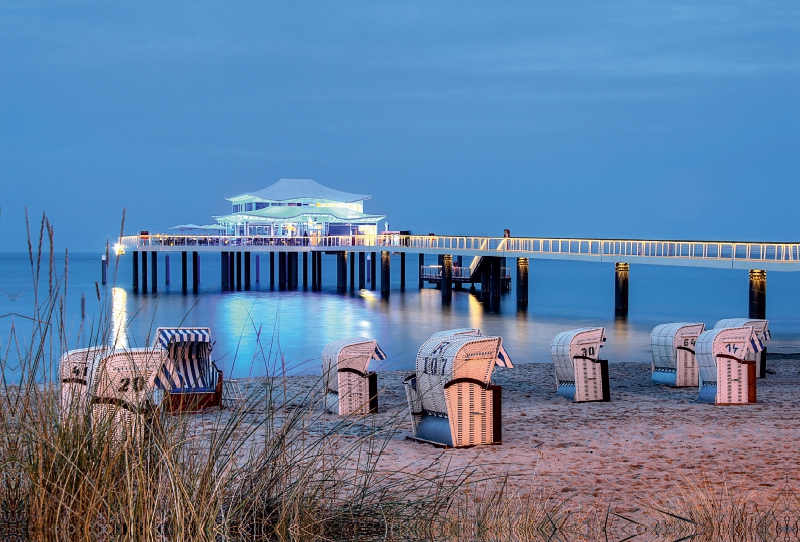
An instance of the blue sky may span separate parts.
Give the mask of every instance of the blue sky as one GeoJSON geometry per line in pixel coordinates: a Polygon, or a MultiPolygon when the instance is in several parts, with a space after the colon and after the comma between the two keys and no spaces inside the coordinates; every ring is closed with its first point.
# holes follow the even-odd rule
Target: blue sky
{"type": "Polygon", "coordinates": [[[388,214],[391,227],[420,233],[497,234],[510,227],[513,235],[800,241],[795,208],[800,200],[800,4],[796,2],[540,2],[536,3],[402,2],[167,2],[5,2],[0,6],[0,251],[24,250],[24,206],[35,216],[48,212],[60,246],[79,251],[99,251],[118,231],[123,206],[127,208],[126,231],[161,230],[185,222],[205,223],[230,209],[223,197],[264,187],[283,177],[307,177],[337,189],[373,194],[366,211],[388,214]]]}

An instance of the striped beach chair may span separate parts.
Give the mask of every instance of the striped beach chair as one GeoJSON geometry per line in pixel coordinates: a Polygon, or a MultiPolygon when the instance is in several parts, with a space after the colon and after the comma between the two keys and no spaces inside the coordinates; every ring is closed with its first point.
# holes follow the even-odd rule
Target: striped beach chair
{"type": "Polygon", "coordinates": [[[156,388],[165,391],[165,409],[175,412],[189,412],[222,406],[223,372],[216,367],[211,356],[213,346],[210,327],[159,327],[153,341],[153,347],[163,349],[170,362],[164,365],[157,375],[155,381],[156,388]]]}
{"type": "MultiPolygon", "coordinates": [[[[760,319],[734,318],[732,319],[724,319],[719,321],[715,324],[714,329],[718,329],[734,327],[752,326],[763,346],[772,337],[768,327],[768,320],[760,319]]],[[[756,362],[756,378],[762,378],[766,377],[766,365],[767,349],[765,345],[760,352],[750,352],[748,360],[756,362]]]]}
{"type": "Polygon", "coordinates": [[[743,326],[712,329],[704,332],[698,337],[695,350],[699,369],[699,390],[698,401],[718,405],[737,405],[756,403],[756,362],[753,354],[757,354],[763,350],[763,345],[753,326],[743,326]]]}
{"type": "Polygon", "coordinates": [[[92,426],[94,430],[110,431],[115,442],[122,442],[141,439],[151,418],[157,410],[162,396],[156,391],[156,376],[171,363],[162,348],[137,348],[125,350],[116,350],[99,357],[93,365],[90,374],[90,403],[92,426]]]}
{"type": "Polygon", "coordinates": [[[378,413],[377,373],[368,371],[370,360],[386,360],[386,355],[375,340],[357,337],[331,342],[325,346],[322,353],[322,366],[325,385],[325,410],[331,413],[345,416],[355,414],[378,413]]]}
{"type": "Polygon", "coordinates": [[[557,394],[570,400],[576,402],[610,401],[610,390],[608,368],[608,361],[599,358],[600,351],[606,339],[603,326],[594,328],[582,328],[560,333],[554,337],[551,343],[551,357],[554,363],[557,388],[557,394]]]}
{"type": "Polygon", "coordinates": [[[498,444],[502,443],[501,387],[492,385],[491,378],[502,344],[501,337],[488,337],[466,333],[440,333],[425,342],[417,353],[415,373],[405,379],[404,384],[412,418],[413,434],[409,439],[445,447],[459,447],[483,444],[498,444]]]}
{"type": "Polygon", "coordinates": [[[62,355],[59,361],[59,378],[61,386],[60,396],[61,421],[68,421],[72,416],[87,412],[91,371],[98,358],[110,350],[106,347],[92,347],[68,351],[62,355]]]}
{"type": "Polygon", "coordinates": [[[655,327],[651,333],[652,371],[652,382],[677,387],[698,386],[698,372],[695,350],[696,340],[706,327],[703,323],[680,323],[663,324],[655,327]]]}

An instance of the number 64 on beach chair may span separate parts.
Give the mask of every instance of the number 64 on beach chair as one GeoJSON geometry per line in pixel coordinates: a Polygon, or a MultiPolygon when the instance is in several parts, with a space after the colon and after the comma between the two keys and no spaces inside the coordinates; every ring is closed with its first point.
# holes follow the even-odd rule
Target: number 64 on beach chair
{"type": "Polygon", "coordinates": [[[608,366],[608,361],[599,359],[599,353],[605,341],[604,327],[582,328],[560,333],[551,341],[551,355],[555,368],[557,388],[557,395],[564,397],[575,402],[610,401],[610,392],[608,366]]]}
{"type": "Polygon", "coordinates": [[[698,386],[698,370],[695,352],[696,340],[703,331],[705,327],[703,323],[670,323],[660,325],[653,329],[651,334],[652,370],[652,382],[660,384],[664,384],[675,387],[698,386]]]}

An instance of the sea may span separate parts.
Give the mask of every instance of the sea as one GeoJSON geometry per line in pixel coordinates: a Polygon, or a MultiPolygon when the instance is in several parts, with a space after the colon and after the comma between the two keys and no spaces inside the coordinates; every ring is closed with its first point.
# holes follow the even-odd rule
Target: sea
{"type": "MultiPolygon", "coordinates": [[[[748,271],[631,264],[628,316],[620,319],[614,313],[614,265],[609,263],[530,260],[528,308],[518,309],[515,291],[503,295],[499,307],[488,307],[470,290],[454,291],[450,304],[442,302],[441,291],[430,284],[419,290],[416,256],[407,257],[406,286],[400,289],[399,255],[392,256],[391,291],[388,296],[372,290],[336,291],[335,255],[322,255],[323,287],[318,293],[302,287],[292,292],[270,287],[268,255],[260,255],[260,281],[254,279],[250,291],[221,291],[219,254],[201,254],[199,292],[182,293],[179,254],[172,255],[170,284],[166,284],[166,269],[160,256],[158,293],[133,292],[131,255],[111,256],[106,286],[101,281],[101,254],[69,254],[66,266],[64,255],[56,256],[51,279],[65,294],[55,311],[63,325],[62,342],[51,341],[54,360],[64,348],[85,347],[103,340],[124,347],[148,346],[158,326],[202,326],[211,328],[216,364],[232,378],[321,373],[321,351],[328,342],[354,336],[375,338],[389,358],[373,367],[377,370],[412,370],[418,348],[435,331],[457,328],[479,328],[484,335],[500,335],[513,363],[550,362],[550,342],[557,333],[575,328],[603,326],[608,339],[601,353],[609,362],[650,361],[650,333],[656,325],[671,322],[704,322],[709,329],[718,319],[748,316],[748,271]]],[[[34,274],[36,265],[26,253],[1,253],[0,262],[0,349],[7,379],[15,376],[16,359],[29,349],[35,303],[34,274]]],[[[800,353],[800,273],[769,272],[767,279],[767,316],[773,339],[767,345],[771,352],[800,353]]],[[[50,267],[45,256],[39,271],[39,304],[51,278],[50,267]]],[[[427,255],[427,265],[435,264],[435,256],[427,255]]],[[[514,284],[514,260],[510,258],[512,278],[514,284]]]]}

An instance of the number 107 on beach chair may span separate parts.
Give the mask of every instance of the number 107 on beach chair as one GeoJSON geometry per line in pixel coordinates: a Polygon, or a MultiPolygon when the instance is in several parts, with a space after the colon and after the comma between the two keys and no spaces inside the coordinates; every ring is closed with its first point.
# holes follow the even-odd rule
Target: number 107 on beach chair
{"type": "Polygon", "coordinates": [[[605,341],[604,327],[582,328],[560,333],[551,341],[551,355],[555,368],[557,388],[557,394],[575,402],[610,401],[610,391],[608,367],[608,361],[599,359],[599,352],[605,341]]]}
{"type": "Polygon", "coordinates": [[[424,343],[418,353],[416,360],[416,372],[405,379],[404,383],[411,413],[414,436],[409,439],[445,447],[459,447],[483,444],[500,444],[502,440],[502,387],[492,385],[491,376],[502,347],[502,338],[469,334],[450,335],[439,333],[424,343]]]}

